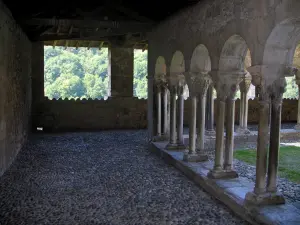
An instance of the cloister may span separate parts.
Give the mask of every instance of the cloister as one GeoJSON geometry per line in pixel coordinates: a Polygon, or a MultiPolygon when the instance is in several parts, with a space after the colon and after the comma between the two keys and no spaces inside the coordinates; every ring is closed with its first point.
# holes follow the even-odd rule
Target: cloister
{"type": "MultiPolygon", "coordinates": [[[[300,101],[283,99],[289,76],[295,79],[300,100],[300,70],[294,64],[295,51],[300,42],[300,2],[296,0],[220,0],[208,1],[202,0],[185,7],[185,3],[174,8],[169,18],[160,4],[153,6],[159,12],[153,24],[146,18],[120,6],[118,2],[95,9],[95,4],[84,12],[77,7],[65,11],[45,10],[41,14],[33,11],[24,14],[12,3],[0,1],[0,107],[0,224],[93,224],[158,224],[223,224],[230,220],[229,224],[300,224],[300,198],[290,202],[278,187],[281,141],[291,137],[298,142],[300,137],[300,101]],[[53,46],[99,48],[108,48],[109,95],[107,99],[50,99],[45,96],[44,45],[53,46]],[[134,49],[148,50],[148,99],[139,99],[133,96],[134,49]],[[240,174],[239,167],[235,167],[234,151],[250,143],[256,149],[255,182],[240,174]],[[195,211],[209,213],[210,207],[217,212],[225,210],[224,219],[217,216],[194,215],[195,211]],[[191,184],[182,174],[162,163],[160,158],[172,165],[196,184],[191,184]],[[255,86],[255,100],[249,100],[248,94],[251,85],[255,86]],[[250,116],[253,123],[258,125],[257,131],[250,130],[248,126],[250,116]],[[291,129],[281,129],[282,122],[295,123],[291,129]],[[187,208],[181,216],[176,215],[181,206],[187,208]],[[199,186],[194,197],[192,185],[199,186]],[[257,110],[249,111],[251,101],[257,110]],[[219,200],[208,200],[207,193],[219,200]],[[44,132],[37,133],[37,128],[43,128],[44,132]],[[61,211],[56,219],[55,210],[61,211]],[[104,13],[103,8],[113,10],[104,13]],[[141,129],[148,129],[141,135],[141,129]],[[235,99],[239,90],[240,98],[235,99]],[[184,96],[188,89],[188,99],[184,96]],[[185,186],[189,188],[184,195],[185,186]]],[[[144,7],[132,3],[140,13],[149,15],[144,7]]]]}

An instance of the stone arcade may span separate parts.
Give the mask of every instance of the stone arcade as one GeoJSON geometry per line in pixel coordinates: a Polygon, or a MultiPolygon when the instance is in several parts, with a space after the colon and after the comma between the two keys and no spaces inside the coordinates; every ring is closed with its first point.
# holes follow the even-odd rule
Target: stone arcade
{"type": "Polygon", "coordinates": [[[296,47],[300,40],[300,0],[226,0],[200,1],[180,11],[183,5],[177,7],[172,16],[166,18],[166,8],[155,22],[112,4],[109,8],[121,11],[114,19],[115,11],[101,19],[97,15],[101,9],[94,9],[93,13],[87,13],[93,6],[85,12],[75,8],[65,20],[66,15],[53,15],[49,16],[49,12],[28,12],[27,17],[8,1],[0,1],[0,73],[1,77],[0,146],[0,173],[1,177],[7,171],[26,142],[30,133],[38,127],[42,127],[47,131],[62,131],[116,129],[148,129],[149,148],[180,170],[204,189],[227,205],[243,218],[253,223],[273,224],[278,221],[282,224],[300,223],[300,208],[290,205],[277,187],[279,152],[282,122],[297,122],[292,134],[299,137],[300,121],[300,101],[296,100],[282,99],[286,86],[285,76],[294,76],[300,91],[300,71],[293,67],[293,59],[296,47]],[[44,45],[78,47],[79,43],[84,43],[82,47],[109,47],[109,69],[111,92],[108,100],[69,100],[65,99],[49,100],[44,95],[44,45]],[[254,137],[257,151],[255,182],[247,186],[234,165],[233,155],[235,144],[242,145],[254,137]],[[133,48],[148,49],[148,100],[133,97],[133,48]],[[255,86],[257,98],[249,101],[247,95],[251,84],[255,86]],[[249,122],[258,124],[257,134],[253,135],[248,126],[249,122]],[[190,97],[185,101],[184,90],[187,85],[190,97]],[[276,219],[269,210],[270,206],[278,213],[276,219]],[[72,18],[79,10],[81,13],[78,19],[72,18]],[[188,136],[184,135],[185,125],[189,128],[188,136]],[[129,20],[123,17],[129,14],[135,19],[129,20]],[[239,101],[235,97],[239,89],[241,94],[239,101]],[[214,153],[213,162],[209,158],[209,153],[214,153]],[[217,92],[214,100],[214,88],[217,92]]]}

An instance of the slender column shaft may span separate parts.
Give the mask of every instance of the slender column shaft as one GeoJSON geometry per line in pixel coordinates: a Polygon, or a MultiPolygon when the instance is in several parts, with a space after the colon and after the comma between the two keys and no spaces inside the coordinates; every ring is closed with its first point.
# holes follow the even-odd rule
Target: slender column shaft
{"type": "Polygon", "coordinates": [[[163,103],[164,107],[164,114],[163,112],[164,118],[163,133],[166,135],[168,131],[168,93],[166,88],[164,91],[164,99],[163,97],[164,105],[163,103]]]}
{"type": "Polygon", "coordinates": [[[235,99],[231,98],[227,98],[226,103],[226,137],[225,150],[224,165],[224,169],[227,170],[232,170],[233,158],[234,137],[234,131],[235,103],[235,99]]]}
{"type": "Polygon", "coordinates": [[[202,151],[204,150],[205,132],[205,118],[206,100],[206,95],[202,95],[204,96],[200,96],[199,107],[199,119],[198,126],[199,124],[197,138],[198,145],[200,149],[200,151],[202,151]]]}
{"type": "Polygon", "coordinates": [[[280,100],[272,102],[271,117],[270,141],[269,152],[268,172],[267,185],[267,191],[274,192],[278,191],[277,190],[277,180],[278,164],[278,160],[280,144],[280,139],[281,119],[281,115],[282,101],[280,98],[280,100]]]}
{"type": "Polygon", "coordinates": [[[191,96],[190,99],[191,108],[190,115],[189,133],[189,154],[195,154],[196,152],[196,131],[197,113],[197,96],[191,96]]]}
{"type": "Polygon", "coordinates": [[[161,136],[161,111],[162,111],[161,108],[162,108],[161,105],[161,92],[160,88],[157,92],[157,136],[161,136]]]}
{"type": "Polygon", "coordinates": [[[243,121],[244,119],[243,126],[246,130],[247,129],[248,117],[248,93],[245,93],[244,96],[244,100],[243,98],[244,102],[244,112],[243,121]]]}
{"type": "Polygon", "coordinates": [[[210,131],[214,130],[214,106],[213,89],[213,85],[210,85],[210,86],[207,91],[206,115],[206,130],[210,131]]]}
{"type": "Polygon", "coordinates": [[[297,120],[297,124],[300,124],[300,85],[298,85],[298,105],[297,120]]]}
{"type": "Polygon", "coordinates": [[[183,144],[183,127],[184,111],[184,98],[182,92],[178,97],[178,115],[177,120],[178,118],[177,125],[177,134],[178,144],[183,144]]]}
{"type": "Polygon", "coordinates": [[[258,134],[257,143],[257,149],[256,170],[256,178],[254,192],[256,194],[260,194],[265,192],[266,180],[266,169],[268,145],[268,134],[269,128],[268,124],[270,108],[269,99],[266,100],[268,101],[260,101],[259,116],[258,134]]]}
{"type": "Polygon", "coordinates": [[[240,128],[244,128],[244,120],[245,110],[244,97],[244,93],[242,90],[240,93],[240,105],[239,109],[240,107],[239,124],[240,128]]]}
{"type": "Polygon", "coordinates": [[[216,142],[215,159],[214,170],[222,170],[223,164],[223,156],[224,138],[224,127],[225,109],[225,101],[218,99],[217,113],[217,117],[216,136],[216,142]]]}
{"type": "Polygon", "coordinates": [[[171,109],[170,116],[170,144],[176,144],[176,94],[173,90],[171,93],[171,98],[170,111],[171,109]]]}

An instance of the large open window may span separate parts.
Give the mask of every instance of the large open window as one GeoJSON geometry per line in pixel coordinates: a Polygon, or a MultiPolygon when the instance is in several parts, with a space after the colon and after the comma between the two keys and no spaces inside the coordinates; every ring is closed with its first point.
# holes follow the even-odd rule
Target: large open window
{"type": "Polygon", "coordinates": [[[110,90],[108,71],[108,48],[89,48],[81,48],[67,47],[69,48],[60,47],[44,46],[44,80],[45,96],[51,99],[67,98],[68,99],[87,98],[98,99],[107,98],[110,92],[110,90]]]}
{"type": "Polygon", "coordinates": [[[147,91],[148,87],[147,78],[148,70],[147,72],[148,55],[148,51],[146,50],[143,51],[139,49],[135,49],[134,52],[134,67],[133,92],[135,97],[147,99],[147,91]]]}

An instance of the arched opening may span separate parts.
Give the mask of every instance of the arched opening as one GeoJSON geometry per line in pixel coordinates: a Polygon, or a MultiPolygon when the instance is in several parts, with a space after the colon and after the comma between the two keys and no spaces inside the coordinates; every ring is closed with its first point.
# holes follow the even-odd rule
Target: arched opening
{"type": "Polygon", "coordinates": [[[194,51],[191,59],[191,63],[190,68],[191,72],[209,72],[211,69],[211,62],[208,50],[203,44],[201,44],[197,46],[194,51]]]}
{"type": "Polygon", "coordinates": [[[170,75],[184,73],[185,71],[185,65],[184,56],[182,52],[180,51],[176,51],[173,55],[171,62],[170,69],[170,75]]]}

